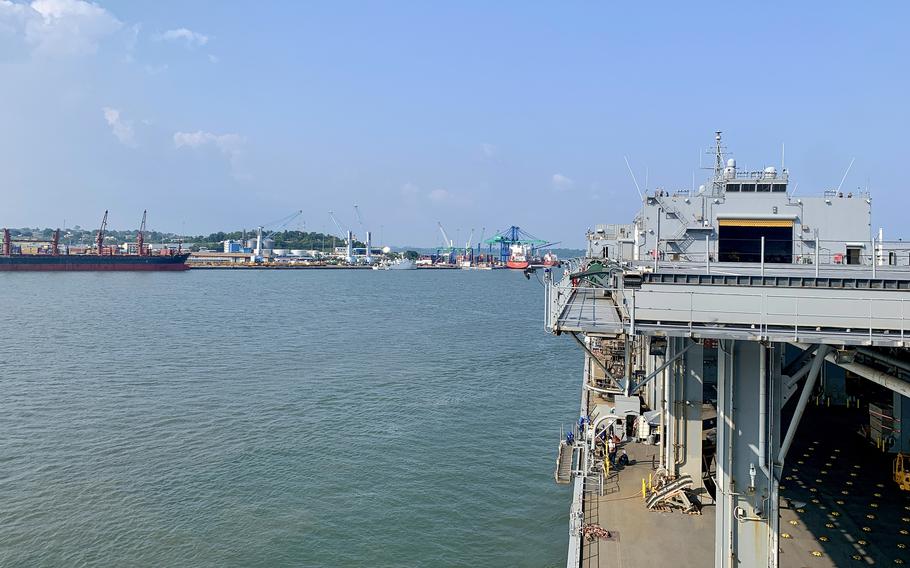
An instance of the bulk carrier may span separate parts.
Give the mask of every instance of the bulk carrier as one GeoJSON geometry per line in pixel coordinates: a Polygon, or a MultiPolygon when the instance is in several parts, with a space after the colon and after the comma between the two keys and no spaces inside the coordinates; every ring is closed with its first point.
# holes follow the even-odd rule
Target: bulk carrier
{"type": "Polygon", "coordinates": [[[60,248],[60,229],[56,230],[48,247],[33,253],[24,253],[21,247],[14,246],[9,229],[3,229],[2,255],[0,255],[0,271],[181,271],[189,268],[186,263],[189,253],[183,253],[182,250],[153,253],[150,247],[144,243],[144,236],[146,216],[144,211],[141,225],[135,244],[135,252],[120,253],[115,247],[103,246],[108,214],[106,210],[101,225],[95,239],[95,247],[86,251],[73,253],[69,247],[60,248]]]}

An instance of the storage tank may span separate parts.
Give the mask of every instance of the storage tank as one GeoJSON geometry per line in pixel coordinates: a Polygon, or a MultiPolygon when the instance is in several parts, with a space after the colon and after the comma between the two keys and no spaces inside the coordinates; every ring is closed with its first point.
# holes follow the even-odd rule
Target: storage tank
{"type": "Polygon", "coordinates": [[[272,249],[272,255],[275,256],[283,257],[284,256],[288,256],[289,252],[288,249],[272,249]]]}
{"type": "Polygon", "coordinates": [[[305,250],[301,249],[291,249],[290,251],[290,255],[293,256],[305,256],[306,252],[305,250]]]}
{"type": "Polygon", "coordinates": [[[273,249],[275,244],[274,240],[266,237],[262,239],[262,248],[265,249],[273,249]]]}

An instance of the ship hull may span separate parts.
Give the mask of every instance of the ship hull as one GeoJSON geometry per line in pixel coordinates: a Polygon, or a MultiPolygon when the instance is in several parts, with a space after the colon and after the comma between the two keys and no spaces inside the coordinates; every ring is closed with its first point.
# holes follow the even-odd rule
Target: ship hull
{"type": "Polygon", "coordinates": [[[525,260],[526,261],[513,260],[509,259],[506,264],[507,268],[514,269],[525,269],[529,267],[529,262],[525,260]]]}
{"type": "Polygon", "coordinates": [[[24,255],[0,256],[0,271],[183,271],[189,268],[186,263],[188,253],[170,256],[163,256],[114,255],[110,256],[88,255],[24,255]]]}

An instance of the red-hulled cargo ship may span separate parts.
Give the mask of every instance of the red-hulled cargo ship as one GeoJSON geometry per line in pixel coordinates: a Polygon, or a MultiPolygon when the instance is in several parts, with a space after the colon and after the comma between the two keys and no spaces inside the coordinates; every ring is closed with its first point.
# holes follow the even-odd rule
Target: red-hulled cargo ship
{"type": "Polygon", "coordinates": [[[525,269],[529,267],[530,263],[528,259],[528,254],[526,249],[523,245],[517,244],[513,244],[510,248],[510,255],[506,263],[507,268],[514,269],[525,269]]]}
{"type": "Polygon", "coordinates": [[[69,255],[69,249],[61,253],[59,245],[59,229],[55,231],[49,248],[44,253],[26,254],[15,252],[9,230],[3,229],[2,255],[0,253],[0,271],[181,271],[189,268],[186,262],[189,254],[181,252],[152,254],[143,241],[146,217],[144,212],[141,228],[137,236],[136,253],[120,254],[110,247],[104,247],[103,242],[107,219],[107,210],[96,238],[96,246],[93,251],[69,255]]]}

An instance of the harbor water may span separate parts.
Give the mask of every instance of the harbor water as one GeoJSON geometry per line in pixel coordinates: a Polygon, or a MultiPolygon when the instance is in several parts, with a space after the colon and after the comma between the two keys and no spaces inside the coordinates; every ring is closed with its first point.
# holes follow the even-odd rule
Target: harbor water
{"type": "Polygon", "coordinates": [[[565,563],[569,490],[552,481],[560,425],[577,415],[579,352],[571,340],[555,340],[542,329],[542,286],[514,271],[247,271],[172,273],[0,273],[0,541],[0,566],[557,566],[565,563]]]}

